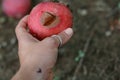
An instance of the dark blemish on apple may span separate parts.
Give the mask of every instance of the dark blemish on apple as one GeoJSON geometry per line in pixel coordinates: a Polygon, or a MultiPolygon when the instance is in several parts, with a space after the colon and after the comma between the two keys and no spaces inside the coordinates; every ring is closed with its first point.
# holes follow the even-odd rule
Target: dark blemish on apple
{"type": "Polygon", "coordinates": [[[42,71],[40,67],[37,72],[38,73],[42,73],[42,71]]]}

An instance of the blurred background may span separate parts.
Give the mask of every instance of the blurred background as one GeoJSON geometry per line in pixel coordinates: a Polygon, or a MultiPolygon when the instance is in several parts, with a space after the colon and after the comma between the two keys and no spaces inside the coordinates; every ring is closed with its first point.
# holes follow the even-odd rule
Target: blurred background
{"type": "MultiPolygon", "coordinates": [[[[68,5],[68,6],[71,10],[73,14],[74,19],[74,23],[73,27],[74,31],[74,35],[68,43],[64,46],[59,49],[59,56],[57,64],[54,69],[55,77],[54,75],[54,80],[120,80],[120,29],[120,0],[57,0],[60,2],[68,5]]],[[[20,19],[14,19],[7,16],[3,13],[2,7],[1,6],[0,8],[0,80],[10,80],[10,79],[15,73],[19,68],[19,63],[17,53],[18,52],[17,45],[17,41],[14,30],[17,24],[20,19]]],[[[32,6],[34,6],[40,2],[42,1],[40,0],[32,0],[32,6]]],[[[0,6],[2,4],[1,0],[0,1],[0,6]]]]}

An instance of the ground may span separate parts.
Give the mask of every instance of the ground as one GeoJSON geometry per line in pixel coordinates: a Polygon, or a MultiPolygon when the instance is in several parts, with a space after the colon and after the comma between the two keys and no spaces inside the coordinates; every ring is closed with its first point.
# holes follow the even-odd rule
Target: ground
{"type": "MultiPolygon", "coordinates": [[[[74,35],[68,43],[59,49],[59,54],[57,63],[55,68],[54,69],[55,76],[54,80],[120,80],[120,29],[120,23],[118,18],[120,18],[120,13],[116,13],[116,8],[119,8],[118,5],[120,6],[119,0],[67,0],[60,0],[60,2],[64,3],[69,5],[69,7],[73,13],[74,21],[73,27],[74,31],[74,35]],[[117,20],[117,22],[114,21],[117,20]]],[[[10,80],[10,79],[15,73],[19,68],[19,63],[17,53],[17,41],[14,30],[19,20],[8,18],[2,11],[1,6],[0,8],[0,80],[10,80]]],[[[33,0],[33,6],[37,4],[37,3],[42,1],[38,0],[33,0]]]]}

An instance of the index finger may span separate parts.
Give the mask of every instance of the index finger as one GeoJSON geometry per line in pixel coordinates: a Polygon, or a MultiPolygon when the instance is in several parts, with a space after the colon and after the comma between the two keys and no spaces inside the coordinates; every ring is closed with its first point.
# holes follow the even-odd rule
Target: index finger
{"type": "Polygon", "coordinates": [[[21,19],[16,28],[16,29],[19,28],[26,28],[27,27],[28,15],[26,16],[25,17],[21,19]]]}
{"type": "Polygon", "coordinates": [[[27,32],[27,28],[26,30],[27,26],[28,16],[24,16],[26,17],[22,18],[16,27],[15,31],[18,39],[25,37],[29,35],[31,35],[27,32]]]}

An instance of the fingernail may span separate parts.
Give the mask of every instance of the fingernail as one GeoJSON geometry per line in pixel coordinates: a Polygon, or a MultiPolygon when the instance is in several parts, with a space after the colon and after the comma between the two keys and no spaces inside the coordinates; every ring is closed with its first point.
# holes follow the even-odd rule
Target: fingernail
{"type": "Polygon", "coordinates": [[[72,28],[69,28],[65,30],[65,33],[69,35],[72,35],[73,33],[73,32],[72,28]]]}

